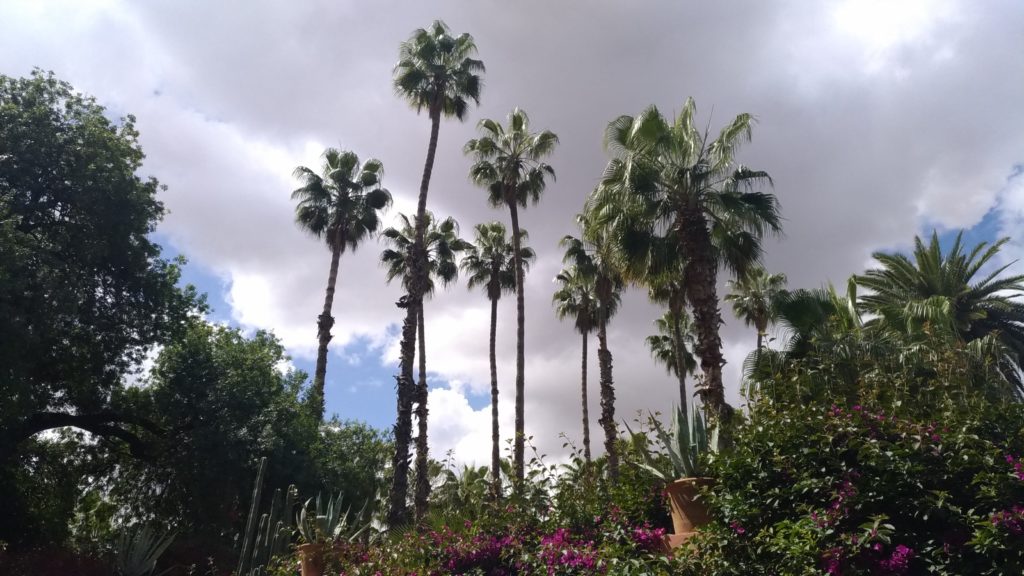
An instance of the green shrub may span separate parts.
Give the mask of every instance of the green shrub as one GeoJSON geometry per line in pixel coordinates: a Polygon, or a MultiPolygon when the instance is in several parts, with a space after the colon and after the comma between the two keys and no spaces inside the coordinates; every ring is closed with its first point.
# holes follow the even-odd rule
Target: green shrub
{"type": "Polygon", "coordinates": [[[694,540],[690,555],[686,555],[687,574],[1018,574],[1024,572],[1024,475],[1019,459],[1024,452],[1024,406],[992,406],[969,413],[950,411],[932,420],[906,418],[859,406],[843,408],[761,406],[738,432],[734,449],[717,457],[711,465],[718,482],[708,498],[716,521],[694,540]]]}

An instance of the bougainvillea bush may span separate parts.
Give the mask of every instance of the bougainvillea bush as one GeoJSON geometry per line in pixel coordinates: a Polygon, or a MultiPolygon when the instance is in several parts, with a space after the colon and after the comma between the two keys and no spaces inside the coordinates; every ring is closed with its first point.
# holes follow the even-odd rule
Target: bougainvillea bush
{"type": "Polygon", "coordinates": [[[887,410],[862,406],[782,406],[765,403],[754,411],[748,423],[739,429],[734,447],[717,457],[712,466],[718,483],[708,496],[716,521],[692,542],[684,556],[686,574],[838,574],[1024,574],[1024,410],[1020,404],[991,405],[969,410],[936,410],[931,418],[903,416],[898,405],[887,410]]]}

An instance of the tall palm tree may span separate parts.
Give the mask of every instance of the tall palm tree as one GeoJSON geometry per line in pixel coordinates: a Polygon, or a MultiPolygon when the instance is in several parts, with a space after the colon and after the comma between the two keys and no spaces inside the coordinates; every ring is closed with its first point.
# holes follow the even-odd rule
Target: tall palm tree
{"type": "Polygon", "coordinates": [[[305,166],[297,167],[293,174],[302,184],[292,192],[292,199],[297,201],[295,212],[297,225],[316,237],[324,239],[331,251],[331,260],[323,309],[317,319],[318,337],[318,353],[309,405],[312,414],[319,419],[324,415],[324,393],[328,346],[334,321],[332,310],[339,270],[340,258],[346,247],[354,252],[359,244],[376,231],[380,223],[380,212],[391,204],[391,194],[380,185],[384,167],[380,161],[371,158],[361,165],[356,153],[329,148],[323,154],[323,164],[320,174],[305,166]]]}
{"type": "Polygon", "coordinates": [[[730,408],[725,404],[722,371],[724,360],[719,329],[721,322],[716,283],[720,266],[740,275],[760,258],[762,237],[781,232],[781,221],[776,196],[755,190],[760,185],[772,183],[767,173],[737,165],[734,157],[740,145],[750,139],[753,119],[749,114],[738,114],[713,140],[694,123],[695,103],[689,98],[681,111],[670,123],[653,105],[636,116],[622,116],[608,124],[604,142],[611,157],[593,200],[601,224],[615,228],[611,235],[628,251],[635,250],[657,236],[675,238],[680,253],[686,256],[681,277],[685,294],[693,313],[699,357],[705,385],[699,391],[710,416],[723,417],[730,408]]]}
{"type": "Polygon", "coordinates": [[[647,286],[649,299],[653,302],[666,306],[667,310],[663,318],[656,321],[660,336],[652,336],[647,339],[655,358],[665,362],[667,370],[678,378],[680,401],[679,408],[685,417],[692,402],[687,391],[686,377],[696,370],[692,365],[695,361],[690,351],[693,347],[693,326],[689,315],[686,311],[686,302],[683,277],[684,256],[678,252],[678,241],[670,234],[665,236],[650,238],[645,258],[637,258],[635,253],[622,258],[627,275],[632,282],[647,286]],[[668,337],[659,341],[670,346],[668,348],[655,350],[653,340],[662,336],[668,337]],[[673,358],[662,358],[662,352],[673,354],[673,358]]]}
{"type": "Polygon", "coordinates": [[[680,393],[680,406],[685,405],[689,400],[686,390],[686,376],[696,371],[697,363],[691,350],[693,346],[692,325],[689,315],[684,311],[678,314],[668,310],[662,317],[657,319],[654,323],[659,333],[647,337],[646,342],[654,358],[665,366],[668,373],[677,377],[679,381],[680,393]]]}
{"type": "Polygon", "coordinates": [[[566,251],[562,262],[575,266],[580,274],[592,278],[596,297],[597,332],[599,347],[598,353],[600,378],[601,413],[599,421],[605,435],[605,450],[607,455],[609,476],[615,480],[618,475],[618,454],[616,446],[617,430],[614,412],[615,397],[612,370],[612,354],[608,348],[607,335],[608,322],[618,309],[624,282],[604,230],[596,225],[585,213],[577,216],[577,222],[582,232],[582,239],[567,235],[559,243],[566,251]]]}
{"type": "MultiPolygon", "coordinates": [[[[411,434],[411,406],[415,401],[418,432],[416,439],[416,487],[414,500],[416,519],[422,519],[426,512],[430,488],[428,469],[428,424],[425,333],[423,305],[414,310],[418,317],[414,321],[409,318],[413,308],[406,306],[406,326],[413,321],[418,327],[419,357],[419,381],[412,394],[404,395],[404,404],[399,407],[399,415],[410,419],[399,423],[410,432],[403,434],[405,461],[408,461],[408,439],[411,434]]],[[[428,210],[424,219],[426,232],[424,238],[428,277],[424,296],[428,297],[433,294],[436,278],[446,286],[455,280],[458,273],[457,254],[470,248],[470,244],[458,237],[458,224],[450,217],[436,223],[432,214],[428,210]]],[[[396,278],[401,278],[404,290],[409,291],[414,282],[412,264],[415,260],[415,238],[417,226],[405,214],[399,214],[401,226],[389,228],[380,233],[391,247],[381,253],[381,262],[386,268],[386,279],[389,283],[396,278]]]]}
{"type": "Polygon", "coordinates": [[[508,128],[491,119],[481,120],[478,125],[481,136],[466,143],[463,151],[475,159],[469,176],[473,182],[487,190],[489,202],[495,207],[507,206],[510,215],[516,267],[517,325],[517,358],[514,449],[513,453],[516,491],[521,492],[524,470],[525,432],[524,406],[525,372],[524,342],[525,338],[524,269],[519,253],[520,230],[518,210],[530,201],[536,205],[545,189],[548,178],[554,179],[555,171],[542,160],[550,155],[558,143],[558,136],[548,130],[535,133],[530,132],[529,119],[525,111],[515,108],[508,114],[508,128]]]}
{"type": "MultiPolygon", "coordinates": [[[[416,29],[399,47],[399,60],[394,70],[393,84],[396,93],[407,101],[419,112],[426,109],[431,123],[430,138],[418,197],[413,252],[415,256],[410,262],[412,281],[403,304],[411,308],[402,329],[401,373],[397,381],[399,398],[403,395],[403,388],[411,390],[413,386],[413,362],[416,325],[428,281],[424,238],[428,189],[435,159],[441,116],[453,117],[461,121],[466,118],[470,100],[478,104],[482,85],[480,74],[486,70],[481,61],[473,58],[477,51],[473,38],[468,34],[453,36],[447,25],[436,20],[428,29],[416,29]]],[[[391,505],[388,516],[389,525],[396,526],[408,521],[404,503],[404,481],[396,473],[390,493],[391,505]]],[[[402,467],[398,426],[396,422],[396,452],[393,459],[393,467],[402,467]]]]}
{"type": "MultiPolygon", "coordinates": [[[[514,292],[516,284],[515,247],[507,238],[504,225],[497,222],[477,224],[475,245],[467,251],[460,264],[463,273],[468,275],[468,288],[484,288],[491,305],[489,357],[490,363],[492,435],[491,473],[492,496],[497,497],[502,493],[498,399],[499,393],[497,375],[496,352],[497,306],[502,294],[514,292]]],[[[519,255],[525,269],[535,258],[534,250],[521,244],[528,238],[527,230],[520,230],[519,255]]]]}
{"type": "Polygon", "coordinates": [[[588,356],[588,337],[597,325],[597,300],[593,276],[583,272],[576,266],[571,266],[562,270],[556,277],[559,287],[553,295],[553,302],[559,319],[571,318],[582,337],[581,382],[581,396],[584,458],[587,463],[591,462],[587,374],[588,356]]]}
{"type": "Polygon", "coordinates": [[[1024,292],[1024,275],[1004,275],[1010,264],[996,267],[977,280],[982,268],[989,265],[1009,238],[1003,238],[992,244],[981,242],[968,252],[962,244],[962,232],[958,234],[948,252],[944,253],[935,232],[926,246],[920,237],[915,237],[913,260],[902,254],[875,253],[873,257],[882,265],[855,277],[856,284],[871,291],[862,295],[858,303],[862,309],[876,317],[868,325],[880,325],[912,337],[920,336],[925,326],[930,326],[962,342],[970,342],[992,336],[1002,345],[1004,353],[1000,363],[1001,371],[1019,395],[1024,393],[1024,384],[1020,376],[1021,360],[1024,353],[1024,305],[1018,300],[1024,292]]]}
{"type": "Polygon", "coordinates": [[[785,275],[780,273],[770,274],[761,266],[754,266],[747,269],[746,273],[737,279],[728,281],[730,292],[723,298],[727,302],[731,302],[734,315],[748,326],[753,325],[757,332],[756,354],[760,354],[769,324],[774,323],[777,317],[776,302],[785,289],[787,279],[785,275]]]}

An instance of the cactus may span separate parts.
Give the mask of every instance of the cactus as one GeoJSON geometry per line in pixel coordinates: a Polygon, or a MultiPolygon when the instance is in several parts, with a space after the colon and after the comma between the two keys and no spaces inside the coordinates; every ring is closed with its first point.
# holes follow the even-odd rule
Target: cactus
{"type": "MultiPolygon", "coordinates": [[[[719,425],[709,431],[699,410],[691,405],[688,418],[679,407],[672,413],[671,428],[667,431],[655,417],[650,416],[654,433],[663,454],[668,457],[668,467],[659,467],[651,453],[645,448],[640,452],[644,462],[638,463],[641,467],[666,483],[678,478],[702,476],[705,472],[702,465],[702,458],[705,454],[718,452],[719,444],[719,425]]],[[[627,423],[626,428],[632,434],[627,423]]]]}
{"type": "Polygon", "coordinates": [[[306,543],[325,542],[331,542],[340,540],[355,541],[365,531],[369,528],[369,524],[360,524],[365,512],[365,508],[352,517],[350,507],[342,511],[342,495],[340,492],[335,499],[328,495],[325,503],[318,494],[315,500],[315,507],[311,507],[313,499],[308,500],[301,509],[297,518],[297,527],[302,538],[306,543]]]}
{"type": "Polygon", "coordinates": [[[266,458],[262,458],[254,488],[236,576],[262,576],[266,574],[266,566],[275,557],[286,551],[292,540],[292,521],[295,498],[297,491],[294,485],[289,486],[283,497],[280,489],[276,489],[272,498],[269,512],[259,514],[259,507],[266,470],[266,458]]]}

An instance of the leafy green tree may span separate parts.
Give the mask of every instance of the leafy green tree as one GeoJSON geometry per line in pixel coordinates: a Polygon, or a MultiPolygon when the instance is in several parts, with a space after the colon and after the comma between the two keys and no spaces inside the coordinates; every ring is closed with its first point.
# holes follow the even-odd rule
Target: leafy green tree
{"type": "Polygon", "coordinates": [[[380,211],[391,205],[391,194],[381,187],[383,164],[372,158],[361,165],[356,153],[329,148],[323,154],[323,166],[320,174],[305,166],[296,167],[293,175],[303,184],[291,194],[296,202],[296,223],[313,236],[324,240],[331,251],[331,260],[323,309],[318,318],[318,351],[310,403],[312,413],[322,418],[324,411],[324,398],[328,345],[332,337],[331,330],[335,320],[331,315],[338,275],[340,258],[346,248],[354,252],[362,241],[374,235],[380,224],[380,211]]]}
{"type": "MultiPolygon", "coordinates": [[[[144,520],[159,520],[189,530],[191,534],[220,539],[233,533],[230,529],[245,514],[239,500],[251,484],[251,471],[260,456],[267,456],[276,470],[270,475],[280,483],[295,470],[312,469],[307,447],[315,441],[318,419],[302,410],[299,396],[305,375],[299,372],[283,374],[277,368],[286,358],[282,345],[270,334],[262,331],[247,339],[239,331],[195,321],[184,334],[161,350],[145,387],[129,390],[127,399],[173,433],[156,446],[153,460],[124,470],[125,477],[117,479],[110,491],[144,520]]],[[[226,548],[231,544],[226,540],[219,540],[226,548]]]]}
{"type": "MultiPolygon", "coordinates": [[[[478,52],[473,38],[468,34],[453,36],[445,23],[436,20],[428,29],[418,29],[399,46],[399,63],[395,66],[393,83],[396,93],[410,103],[418,112],[426,108],[431,124],[431,133],[419,193],[415,220],[417,224],[413,250],[417,256],[410,260],[410,277],[414,280],[409,287],[406,305],[411,307],[403,324],[400,356],[401,374],[398,379],[399,412],[395,430],[396,451],[392,465],[396,472],[407,468],[407,452],[403,455],[400,449],[408,444],[402,437],[405,431],[400,429],[402,420],[402,396],[414,394],[413,366],[417,319],[428,284],[427,258],[424,241],[429,185],[435,159],[441,116],[465,119],[470,99],[478,104],[482,85],[480,76],[485,70],[484,64],[473,57],[478,52]]],[[[403,475],[396,473],[390,496],[391,508],[388,515],[388,523],[393,526],[405,524],[409,520],[405,502],[407,486],[403,475]]]]}
{"type": "Polygon", "coordinates": [[[712,141],[694,121],[695,103],[689,98],[680,113],[670,122],[653,105],[636,116],[622,116],[609,123],[604,142],[611,158],[592,201],[598,224],[615,229],[610,234],[627,255],[645,259],[655,238],[673,237],[684,260],[681,283],[693,313],[697,345],[705,386],[699,391],[709,412],[719,418],[729,410],[725,403],[722,376],[723,357],[719,327],[721,323],[716,283],[720,266],[741,275],[760,258],[762,237],[782,230],[778,204],[774,195],[754,190],[759,185],[771,183],[767,173],[737,165],[734,157],[741,143],[750,139],[753,119],[749,114],[738,114],[712,141]]]}
{"type": "Polygon", "coordinates": [[[586,273],[576,266],[571,266],[560,271],[556,277],[559,287],[552,297],[558,319],[571,318],[582,338],[581,381],[581,399],[583,434],[582,438],[584,459],[587,463],[591,462],[587,374],[588,358],[588,337],[598,324],[597,312],[598,308],[595,284],[593,276],[586,273]]]}
{"type": "Polygon", "coordinates": [[[599,422],[604,431],[609,476],[613,479],[618,477],[617,425],[615,419],[615,396],[612,369],[612,354],[607,343],[607,325],[619,306],[624,282],[613,252],[611,243],[600,227],[596,226],[587,213],[577,216],[577,222],[583,234],[582,239],[567,235],[559,243],[565,248],[563,263],[572,264],[582,276],[592,279],[596,298],[597,331],[599,347],[598,353],[600,377],[601,415],[599,422]]]}
{"type": "Polygon", "coordinates": [[[957,341],[966,343],[993,336],[1003,348],[999,365],[1005,377],[1015,387],[1017,395],[1024,394],[1024,381],[1020,379],[1021,360],[1024,349],[1024,304],[1018,300],[1024,292],[1024,275],[1005,275],[1010,265],[994,266],[992,261],[1009,238],[1004,238],[992,244],[981,242],[968,252],[962,246],[962,231],[957,236],[948,252],[944,254],[935,232],[927,246],[916,236],[912,260],[903,254],[874,253],[874,257],[881,266],[856,277],[856,284],[869,290],[859,298],[861,309],[877,317],[868,324],[877,324],[911,337],[918,337],[928,329],[951,337],[957,341]],[[976,278],[988,264],[992,267],[980,279],[976,278]]]}
{"type": "MultiPolygon", "coordinates": [[[[413,390],[413,394],[403,397],[399,392],[399,423],[403,428],[408,427],[408,436],[404,431],[400,435],[396,427],[396,451],[403,450],[397,443],[406,441],[411,435],[412,402],[416,403],[415,414],[418,422],[415,509],[417,521],[426,514],[430,487],[428,465],[428,424],[425,333],[423,305],[414,308],[419,316],[414,321],[418,328],[419,354],[419,381],[413,390]]],[[[433,292],[436,278],[446,286],[455,280],[458,274],[457,254],[470,249],[473,245],[458,237],[459,231],[457,222],[451,217],[435,223],[433,214],[428,211],[425,215],[423,244],[427,258],[427,283],[424,295],[429,297],[433,292]]],[[[389,283],[396,278],[401,278],[403,287],[410,292],[417,281],[415,277],[414,264],[416,260],[416,234],[419,227],[403,214],[399,214],[401,228],[390,227],[382,232],[382,236],[391,247],[382,251],[381,264],[387,268],[386,278],[389,283]]],[[[408,443],[405,447],[405,459],[408,460],[408,443]]],[[[406,305],[407,316],[413,308],[406,305]]]]}
{"type": "Polygon", "coordinates": [[[553,152],[558,143],[558,136],[547,129],[536,133],[530,132],[529,118],[523,110],[516,108],[509,112],[507,128],[492,119],[481,120],[478,125],[480,137],[467,142],[463,150],[474,159],[469,178],[477,185],[487,190],[489,203],[495,207],[507,207],[510,215],[516,271],[517,321],[517,359],[514,444],[513,451],[516,491],[521,491],[524,474],[525,426],[524,400],[525,388],[525,334],[524,267],[520,256],[520,228],[518,210],[529,202],[536,204],[546,188],[547,180],[556,178],[554,169],[542,160],[553,152]]]}
{"type": "MultiPolygon", "coordinates": [[[[691,351],[693,344],[692,324],[689,316],[684,312],[678,314],[668,311],[655,321],[655,325],[658,330],[657,334],[648,336],[645,340],[654,358],[665,366],[670,375],[674,375],[679,379],[680,406],[687,404],[690,400],[686,392],[686,376],[693,373],[696,369],[697,365],[696,359],[691,351]]],[[[681,408],[685,416],[687,408],[681,408]]]]}
{"type": "Polygon", "coordinates": [[[379,481],[377,475],[387,462],[390,447],[382,433],[357,422],[324,421],[308,411],[308,399],[302,391],[307,375],[298,371],[281,372],[280,366],[288,360],[283,347],[273,335],[260,331],[248,338],[238,330],[195,322],[184,335],[161,350],[146,386],[131,390],[128,400],[160,425],[174,432],[153,446],[153,458],[145,462],[128,462],[115,458],[117,472],[105,477],[104,490],[128,518],[177,527],[182,535],[180,545],[228,562],[238,560],[232,552],[234,536],[243,529],[257,463],[264,456],[268,462],[265,487],[279,489],[295,483],[300,495],[308,498],[320,493],[344,492],[346,501],[357,510],[374,500],[379,481]]]}
{"type": "Polygon", "coordinates": [[[178,288],[183,260],[167,261],[149,237],[165,212],[156,196],[160,186],[155,179],[138,176],[144,158],[132,115],[114,122],[106,117],[104,108],[47,72],[36,71],[28,78],[0,77],[0,367],[0,469],[8,465],[18,446],[40,431],[73,425],[106,441],[121,442],[137,455],[143,455],[147,437],[162,431],[115,403],[124,378],[141,362],[147,351],[181,331],[190,315],[203,311],[204,303],[192,287],[178,288]]]}
{"type": "Polygon", "coordinates": [[[760,266],[749,267],[744,275],[735,280],[730,280],[728,284],[730,293],[725,296],[724,300],[731,303],[734,315],[745,322],[747,326],[753,325],[757,332],[757,354],[761,352],[768,328],[777,318],[775,304],[779,296],[785,291],[786,278],[785,274],[770,274],[760,266]]]}
{"type": "MultiPolygon", "coordinates": [[[[468,288],[483,288],[491,305],[489,351],[491,386],[492,450],[491,458],[492,493],[496,496],[501,494],[500,443],[497,366],[496,356],[497,306],[502,295],[514,291],[516,286],[515,247],[507,238],[505,226],[498,222],[479,224],[475,227],[476,239],[473,247],[467,251],[460,264],[463,273],[468,274],[468,288]]],[[[526,268],[536,257],[534,251],[522,244],[528,237],[526,230],[520,230],[520,259],[526,268]]]]}

